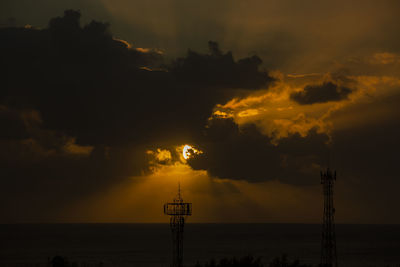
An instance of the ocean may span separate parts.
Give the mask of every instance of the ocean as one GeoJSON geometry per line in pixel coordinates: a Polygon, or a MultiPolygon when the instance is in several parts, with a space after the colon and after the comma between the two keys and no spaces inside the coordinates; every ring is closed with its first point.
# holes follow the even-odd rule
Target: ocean
{"type": "MultiPolygon", "coordinates": [[[[48,258],[58,255],[68,258],[70,262],[85,262],[92,266],[102,262],[104,267],[149,266],[169,266],[171,259],[171,234],[168,224],[2,224],[0,228],[0,267],[47,266],[48,258]]],[[[226,257],[239,257],[251,254],[255,257],[262,257],[262,261],[267,264],[275,257],[287,254],[290,260],[298,259],[301,263],[317,265],[320,259],[321,225],[313,224],[197,224],[189,223],[185,225],[184,242],[184,266],[194,266],[197,261],[203,263],[213,258],[217,260],[226,257]]],[[[350,225],[340,224],[336,226],[338,259],[340,267],[349,266],[357,267],[366,266],[400,266],[400,225],[350,225]]]]}

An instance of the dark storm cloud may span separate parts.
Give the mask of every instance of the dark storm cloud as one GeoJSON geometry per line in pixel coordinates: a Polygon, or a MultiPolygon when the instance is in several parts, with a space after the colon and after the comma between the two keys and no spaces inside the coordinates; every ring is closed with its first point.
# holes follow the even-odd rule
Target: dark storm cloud
{"type": "Polygon", "coordinates": [[[9,109],[5,106],[0,106],[0,124],[2,127],[2,131],[0,131],[0,139],[18,139],[27,138],[28,136],[27,130],[19,112],[12,110],[9,109]]]}
{"type": "Polygon", "coordinates": [[[48,29],[41,30],[17,28],[8,28],[0,30],[2,37],[5,41],[1,44],[3,63],[7,68],[5,75],[5,89],[1,96],[2,102],[12,106],[22,103],[38,110],[43,117],[44,125],[52,129],[59,130],[78,138],[78,142],[88,144],[100,143],[106,144],[150,138],[147,133],[156,134],[165,129],[167,136],[171,130],[180,129],[184,134],[190,131],[196,132],[202,128],[214,105],[229,98],[227,91],[235,88],[246,89],[255,89],[266,86],[272,79],[264,72],[257,70],[262,61],[256,56],[235,61],[230,52],[222,53],[215,42],[210,42],[210,54],[200,54],[189,50],[187,57],[178,59],[170,66],[165,66],[163,70],[149,71],[147,68],[162,64],[162,57],[159,53],[152,51],[144,53],[127,47],[123,42],[113,39],[106,24],[94,21],[81,28],[79,20],[80,13],[70,10],[62,17],[55,18],[50,21],[48,29]]]}
{"type": "Polygon", "coordinates": [[[146,158],[143,156],[145,149],[140,147],[109,147],[99,145],[95,147],[77,145],[74,139],[59,131],[44,129],[37,112],[30,110],[19,111],[2,108],[0,126],[4,130],[0,140],[0,167],[1,173],[0,208],[4,221],[10,222],[35,221],[54,221],[63,208],[87,196],[105,189],[109,186],[127,179],[130,175],[139,175],[148,172],[146,158]]]}
{"type": "Polygon", "coordinates": [[[400,2],[391,0],[355,0],[350,2],[345,0],[327,1],[309,0],[299,3],[288,0],[274,1],[254,1],[250,4],[239,0],[222,0],[218,1],[206,0],[196,2],[181,0],[60,0],[56,1],[44,0],[29,1],[23,0],[1,0],[0,5],[0,23],[6,24],[9,17],[15,17],[17,25],[22,26],[28,23],[45,28],[48,18],[60,13],[67,8],[81,9],[85,16],[86,21],[93,18],[112,22],[114,33],[142,47],[160,47],[167,50],[170,55],[183,55],[189,47],[198,51],[204,51],[203,40],[219,40],[222,46],[232,48],[235,55],[246,56],[251,51],[256,51],[268,66],[288,72],[321,72],[329,71],[332,60],[381,51],[400,53],[400,39],[398,35],[400,25],[398,13],[400,2]]]}
{"type": "Polygon", "coordinates": [[[304,105],[318,103],[322,103],[332,101],[339,101],[345,99],[347,99],[348,95],[353,91],[346,87],[339,86],[332,82],[324,82],[323,84],[317,85],[306,85],[303,91],[292,93],[290,98],[300,104],[304,105]]]}
{"type": "Polygon", "coordinates": [[[273,80],[267,73],[258,69],[262,61],[255,56],[235,61],[231,52],[223,53],[216,42],[210,42],[208,55],[189,51],[186,57],[177,59],[171,64],[165,64],[161,53],[156,50],[136,49],[110,35],[109,24],[93,21],[81,27],[79,11],[67,10],[63,16],[51,19],[47,29],[25,28],[0,28],[0,55],[3,68],[0,97],[0,123],[3,130],[0,136],[1,156],[1,203],[9,203],[12,198],[16,198],[12,205],[2,205],[1,211],[8,220],[21,220],[28,218],[35,220],[51,220],[58,209],[67,204],[119,182],[129,177],[145,173],[150,170],[145,155],[146,150],[163,142],[169,145],[180,145],[187,140],[199,137],[206,122],[216,104],[228,100],[237,89],[253,90],[266,87],[273,80]],[[25,212],[27,206],[31,212],[25,212]]]}
{"type": "Polygon", "coordinates": [[[179,78],[181,80],[192,83],[198,84],[199,86],[210,87],[219,87],[245,89],[253,89],[265,85],[266,82],[271,82],[272,78],[266,73],[257,71],[262,62],[262,60],[257,56],[253,56],[248,58],[240,59],[236,63],[231,52],[224,54],[219,48],[217,43],[209,41],[209,46],[210,54],[208,55],[200,54],[189,50],[186,58],[180,58],[175,61],[171,69],[179,78]]]}
{"type": "Polygon", "coordinates": [[[271,139],[259,131],[254,124],[245,125],[240,128],[232,119],[228,119],[214,118],[210,123],[205,133],[205,139],[201,142],[202,148],[205,152],[188,161],[192,168],[207,170],[211,175],[223,178],[247,180],[253,182],[260,182],[270,180],[279,180],[285,183],[296,184],[316,184],[315,175],[326,162],[328,136],[324,134],[317,134],[313,129],[306,138],[296,134],[280,140],[279,145],[273,145],[271,139]]]}

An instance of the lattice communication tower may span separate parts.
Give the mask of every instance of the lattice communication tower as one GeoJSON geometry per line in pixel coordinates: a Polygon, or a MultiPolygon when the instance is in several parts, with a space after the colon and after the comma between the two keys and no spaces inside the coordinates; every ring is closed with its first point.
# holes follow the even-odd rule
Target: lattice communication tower
{"type": "Polygon", "coordinates": [[[172,234],[173,252],[172,267],[182,267],[183,261],[183,239],[184,225],[186,217],[192,215],[192,203],[187,203],[183,202],[181,195],[180,184],[178,188],[178,193],[173,202],[164,204],[164,214],[169,215],[170,217],[170,225],[172,234]]]}
{"type": "Polygon", "coordinates": [[[324,202],[323,225],[322,235],[321,252],[321,267],[338,267],[337,259],[336,240],[334,217],[335,213],[333,198],[333,192],[334,184],[336,180],[336,170],[333,174],[329,168],[327,168],[326,172],[321,172],[321,183],[323,186],[324,202]]]}

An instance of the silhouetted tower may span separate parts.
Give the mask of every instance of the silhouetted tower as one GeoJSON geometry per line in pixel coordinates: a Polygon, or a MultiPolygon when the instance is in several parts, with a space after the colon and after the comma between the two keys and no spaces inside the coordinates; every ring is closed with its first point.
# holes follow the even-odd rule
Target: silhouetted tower
{"type": "Polygon", "coordinates": [[[180,191],[180,186],[179,184],[178,194],[172,203],[168,203],[164,204],[164,214],[170,215],[170,225],[172,233],[173,253],[172,267],[182,267],[183,259],[183,239],[184,225],[186,217],[192,215],[192,203],[184,203],[180,191]]]}
{"type": "Polygon", "coordinates": [[[337,258],[336,241],[335,228],[334,217],[335,211],[333,199],[333,190],[334,184],[336,180],[336,170],[333,174],[329,168],[327,168],[326,172],[321,172],[321,184],[323,185],[324,203],[323,226],[322,236],[321,253],[321,267],[337,267],[337,258]]]}

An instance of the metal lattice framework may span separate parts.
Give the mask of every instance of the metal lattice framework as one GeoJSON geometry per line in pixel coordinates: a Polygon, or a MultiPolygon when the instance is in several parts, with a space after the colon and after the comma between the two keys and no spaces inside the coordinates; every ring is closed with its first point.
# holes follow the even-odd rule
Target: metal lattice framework
{"type": "Polygon", "coordinates": [[[183,261],[183,239],[184,225],[186,217],[192,215],[192,203],[184,203],[180,191],[180,185],[178,189],[178,194],[173,202],[164,204],[164,214],[170,215],[170,225],[172,234],[173,248],[173,254],[172,267],[182,267],[183,261]]]}
{"type": "Polygon", "coordinates": [[[321,253],[321,267],[338,267],[337,259],[336,240],[334,217],[335,211],[333,200],[333,190],[334,184],[336,180],[336,172],[332,173],[332,172],[328,167],[326,172],[321,172],[321,184],[323,185],[324,203],[323,226],[322,234],[321,253]]]}

